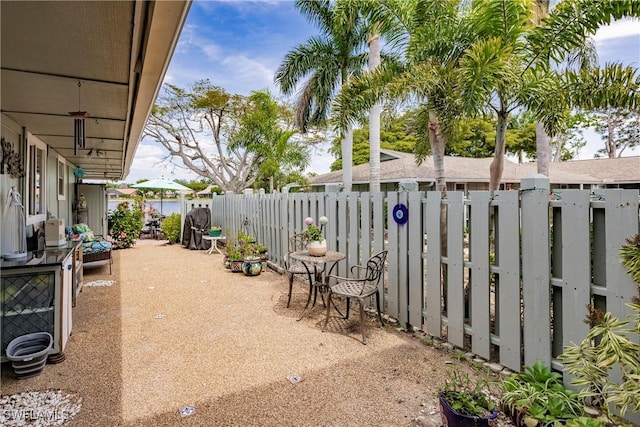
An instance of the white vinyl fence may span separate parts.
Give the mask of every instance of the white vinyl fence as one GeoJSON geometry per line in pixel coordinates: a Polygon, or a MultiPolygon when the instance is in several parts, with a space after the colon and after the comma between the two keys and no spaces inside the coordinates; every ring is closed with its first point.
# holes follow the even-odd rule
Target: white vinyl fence
{"type": "Polygon", "coordinates": [[[564,345],[581,342],[590,327],[584,322],[590,304],[624,319],[629,310],[625,305],[638,290],[619,261],[618,250],[639,228],[639,190],[566,190],[549,192],[538,180],[524,181],[520,191],[498,191],[492,196],[484,191],[449,192],[444,201],[438,192],[340,193],[311,193],[215,196],[212,200],[187,202],[193,207],[204,206],[212,209],[212,224],[222,226],[224,234],[231,238],[239,231],[247,231],[268,247],[270,262],[282,266],[289,235],[303,230],[305,217],[318,218],[323,215],[329,218],[325,231],[329,249],[347,253],[347,258],[339,264],[340,275],[347,274],[351,265],[363,263],[372,254],[388,248],[387,274],[384,283],[384,312],[408,327],[415,327],[487,359],[492,359],[515,371],[538,360],[561,370],[557,357],[564,345]],[[400,204],[406,206],[409,220],[401,226],[393,220],[393,208],[400,204]]]}

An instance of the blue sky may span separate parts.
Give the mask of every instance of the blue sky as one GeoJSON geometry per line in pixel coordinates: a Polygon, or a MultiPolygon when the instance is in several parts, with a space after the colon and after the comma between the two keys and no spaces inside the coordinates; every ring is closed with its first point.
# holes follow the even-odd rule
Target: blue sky
{"type": "MultiPolygon", "coordinates": [[[[294,8],[293,1],[285,0],[242,1],[232,0],[206,1],[194,0],[165,78],[166,82],[185,88],[197,80],[205,78],[229,92],[247,95],[255,90],[269,89],[276,97],[282,97],[273,82],[273,75],[287,52],[318,32],[294,8]]],[[[616,61],[640,67],[640,23],[636,21],[622,21],[597,31],[596,42],[601,62],[616,61]]],[[[192,173],[161,162],[168,154],[159,144],[145,139],[139,146],[126,182],[133,183],[140,179],[150,179],[163,174],[173,179],[180,178],[190,179],[196,177],[192,173]]],[[[328,172],[333,158],[328,154],[326,146],[316,149],[308,170],[320,173],[328,172]]],[[[591,158],[596,150],[603,146],[594,132],[585,134],[592,141],[582,154],[580,158],[591,158]]],[[[639,150],[628,154],[640,155],[639,150]]]]}

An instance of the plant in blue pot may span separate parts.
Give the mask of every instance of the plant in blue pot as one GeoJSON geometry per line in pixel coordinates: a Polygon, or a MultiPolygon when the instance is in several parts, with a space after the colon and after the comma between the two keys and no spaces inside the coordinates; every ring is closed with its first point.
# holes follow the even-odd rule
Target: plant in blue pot
{"type": "Polygon", "coordinates": [[[222,228],[219,226],[212,226],[209,231],[209,236],[212,237],[220,237],[222,232],[222,228]]]}
{"type": "Polygon", "coordinates": [[[467,373],[457,367],[447,371],[447,377],[444,387],[440,390],[439,399],[443,425],[449,427],[463,427],[498,426],[498,412],[489,397],[489,383],[485,380],[472,381],[467,373]]]}

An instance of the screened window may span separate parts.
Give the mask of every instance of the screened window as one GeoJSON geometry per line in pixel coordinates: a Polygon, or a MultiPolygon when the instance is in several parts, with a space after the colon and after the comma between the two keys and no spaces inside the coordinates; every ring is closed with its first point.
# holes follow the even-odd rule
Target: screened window
{"type": "Polygon", "coordinates": [[[67,168],[66,161],[60,156],[58,156],[57,167],[57,182],[58,200],[66,200],[67,184],[67,168]]]}
{"type": "Polygon", "coordinates": [[[46,220],[46,200],[45,196],[46,178],[46,145],[41,141],[30,135],[27,141],[28,150],[27,169],[26,207],[28,216],[27,223],[34,223],[46,220]]]}

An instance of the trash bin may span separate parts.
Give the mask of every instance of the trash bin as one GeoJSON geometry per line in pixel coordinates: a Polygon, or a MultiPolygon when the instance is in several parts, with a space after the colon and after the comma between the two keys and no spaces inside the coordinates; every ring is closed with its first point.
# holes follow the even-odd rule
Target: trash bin
{"type": "Polygon", "coordinates": [[[48,353],[53,345],[53,336],[47,332],[37,332],[20,336],[12,340],[8,345],[6,351],[6,357],[12,362],[12,366],[18,379],[24,379],[34,377],[41,373],[47,361],[48,353]]]}

